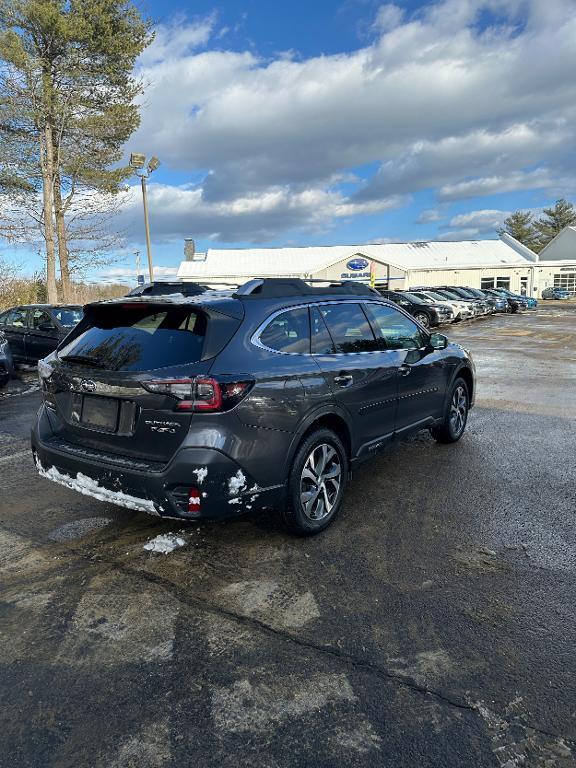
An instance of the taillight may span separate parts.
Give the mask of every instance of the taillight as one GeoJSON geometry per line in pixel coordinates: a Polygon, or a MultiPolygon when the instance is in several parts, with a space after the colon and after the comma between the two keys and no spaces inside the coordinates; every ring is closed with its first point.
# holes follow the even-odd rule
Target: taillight
{"type": "Polygon", "coordinates": [[[142,382],[143,386],[149,391],[170,396],[176,399],[175,409],[180,411],[199,412],[220,412],[229,410],[239,403],[246,395],[252,386],[253,381],[220,381],[211,377],[198,377],[188,379],[158,380],[142,382]]]}

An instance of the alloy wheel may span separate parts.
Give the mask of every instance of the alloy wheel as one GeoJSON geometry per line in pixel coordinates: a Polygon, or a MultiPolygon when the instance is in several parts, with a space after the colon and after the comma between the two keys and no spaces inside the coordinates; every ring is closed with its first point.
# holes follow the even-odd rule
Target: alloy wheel
{"type": "Polygon", "coordinates": [[[415,319],[422,325],[427,328],[428,328],[430,324],[429,319],[427,315],[423,313],[418,313],[415,315],[415,319]]]}
{"type": "Polygon", "coordinates": [[[467,410],[468,405],[466,392],[463,386],[459,384],[454,391],[450,407],[450,416],[449,414],[450,423],[454,436],[460,435],[464,428],[466,422],[467,410]]]}
{"type": "Polygon", "coordinates": [[[336,449],[331,445],[324,443],[315,447],[308,456],[301,473],[300,492],[300,501],[303,513],[310,520],[316,522],[325,518],[330,514],[339,497],[342,480],[342,467],[340,457],[336,449]]]}

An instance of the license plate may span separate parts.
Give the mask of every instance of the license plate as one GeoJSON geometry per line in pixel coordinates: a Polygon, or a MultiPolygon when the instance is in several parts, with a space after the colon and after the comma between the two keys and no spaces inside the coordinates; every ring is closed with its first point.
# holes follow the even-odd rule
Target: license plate
{"type": "Polygon", "coordinates": [[[86,425],[94,427],[104,431],[116,432],[118,421],[118,402],[116,399],[85,395],[83,399],[81,422],[86,425]]]}

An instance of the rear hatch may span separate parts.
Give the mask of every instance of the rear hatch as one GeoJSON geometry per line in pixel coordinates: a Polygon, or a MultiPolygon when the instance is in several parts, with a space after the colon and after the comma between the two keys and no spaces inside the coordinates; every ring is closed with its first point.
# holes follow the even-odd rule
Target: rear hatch
{"type": "Polygon", "coordinates": [[[87,450],[112,455],[119,461],[132,458],[167,463],[182,443],[194,418],[191,402],[196,381],[206,379],[216,353],[226,345],[242,320],[196,305],[159,300],[128,301],[120,303],[89,305],[81,322],[60,347],[52,364],[53,372],[44,384],[45,396],[56,438],[87,450]]]}

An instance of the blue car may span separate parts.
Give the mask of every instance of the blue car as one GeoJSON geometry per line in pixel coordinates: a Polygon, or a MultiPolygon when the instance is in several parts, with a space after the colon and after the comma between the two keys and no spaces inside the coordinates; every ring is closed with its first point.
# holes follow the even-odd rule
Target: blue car
{"type": "Polygon", "coordinates": [[[542,299],[566,300],[570,298],[570,292],[565,289],[557,287],[550,287],[543,290],[542,295],[542,299]]]}
{"type": "Polygon", "coordinates": [[[537,308],[538,303],[536,299],[528,296],[516,294],[506,289],[499,288],[495,288],[494,291],[508,298],[522,301],[526,304],[526,308],[532,310],[537,308]]]}

